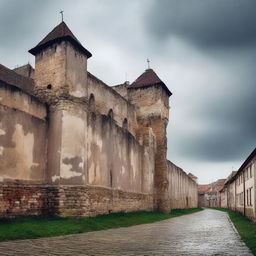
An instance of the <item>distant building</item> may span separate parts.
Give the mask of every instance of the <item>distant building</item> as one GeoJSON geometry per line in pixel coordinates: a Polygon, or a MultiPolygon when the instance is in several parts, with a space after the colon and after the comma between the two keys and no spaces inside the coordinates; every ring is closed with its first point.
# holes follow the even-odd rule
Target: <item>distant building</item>
{"type": "Polygon", "coordinates": [[[235,210],[239,211],[249,218],[256,220],[256,147],[253,151],[244,162],[236,173],[231,173],[220,192],[221,203],[221,207],[235,210]]]}
{"type": "Polygon", "coordinates": [[[227,179],[220,179],[210,184],[202,185],[198,185],[198,195],[199,207],[220,207],[220,191],[223,187],[226,180],[227,179]]]}

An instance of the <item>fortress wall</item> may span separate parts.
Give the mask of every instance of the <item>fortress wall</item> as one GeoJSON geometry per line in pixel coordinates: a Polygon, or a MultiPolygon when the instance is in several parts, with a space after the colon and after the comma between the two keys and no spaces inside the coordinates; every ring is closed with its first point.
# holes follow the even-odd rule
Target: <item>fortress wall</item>
{"type": "Polygon", "coordinates": [[[129,86],[129,82],[124,82],[126,83],[122,84],[110,87],[113,89],[117,92],[123,97],[127,100],[128,100],[128,93],[127,89],[129,86]]]}
{"type": "Polygon", "coordinates": [[[120,127],[124,127],[124,120],[127,119],[128,123],[127,129],[135,136],[137,128],[137,124],[135,107],[129,103],[129,102],[113,89],[94,76],[88,72],[88,76],[87,80],[88,86],[88,97],[94,94],[95,105],[96,111],[104,115],[108,115],[110,110],[114,111],[113,112],[113,118],[120,127]]]}
{"type": "Polygon", "coordinates": [[[46,145],[47,141],[46,132],[47,128],[46,121],[46,107],[35,98],[22,91],[17,87],[5,84],[1,82],[0,87],[0,181],[18,179],[18,180],[35,181],[43,182],[45,177],[46,151],[46,145]]]}
{"type": "Polygon", "coordinates": [[[149,146],[145,147],[141,146],[131,133],[117,125],[115,121],[109,116],[96,114],[92,111],[89,115],[88,124],[88,134],[87,138],[88,142],[88,184],[93,185],[97,185],[132,192],[145,192],[153,193],[154,150],[151,150],[154,145],[154,140],[150,134],[148,134],[149,146]]]}
{"type": "Polygon", "coordinates": [[[198,207],[198,192],[197,183],[193,180],[180,168],[174,164],[172,162],[168,161],[168,169],[169,191],[169,195],[171,207],[172,209],[179,208],[193,208],[198,207]]]}

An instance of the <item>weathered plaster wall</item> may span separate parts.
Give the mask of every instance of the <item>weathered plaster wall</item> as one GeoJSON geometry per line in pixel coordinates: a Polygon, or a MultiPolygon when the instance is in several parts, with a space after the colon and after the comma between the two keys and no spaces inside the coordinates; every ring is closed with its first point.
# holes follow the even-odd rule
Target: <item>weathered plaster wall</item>
{"type": "Polygon", "coordinates": [[[172,209],[179,208],[191,208],[198,207],[198,192],[197,183],[186,174],[182,169],[178,167],[174,164],[169,161],[168,162],[168,176],[170,184],[169,185],[169,194],[171,207],[172,209]]]}
{"type": "Polygon", "coordinates": [[[124,82],[126,83],[122,84],[110,87],[113,89],[117,92],[123,97],[128,100],[128,93],[127,89],[129,86],[129,82],[124,82]]]}
{"type": "Polygon", "coordinates": [[[0,85],[0,181],[7,179],[34,180],[43,182],[45,178],[46,150],[47,137],[46,134],[47,129],[46,118],[46,107],[33,97],[23,92],[17,87],[4,85],[0,85]]]}
{"type": "Polygon", "coordinates": [[[149,136],[151,140],[148,147],[144,147],[125,129],[118,126],[113,119],[109,116],[102,115],[91,112],[89,116],[88,127],[88,184],[97,185],[134,192],[143,192],[145,191],[153,193],[153,170],[152,166],[154,166],[154,138],[149,136]]]}

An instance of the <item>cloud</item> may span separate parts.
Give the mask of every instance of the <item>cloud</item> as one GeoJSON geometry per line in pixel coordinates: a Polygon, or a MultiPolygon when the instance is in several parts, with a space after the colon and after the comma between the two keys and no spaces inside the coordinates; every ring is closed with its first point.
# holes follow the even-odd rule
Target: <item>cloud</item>
{"type": "MultiPolygon", "coordinates": [[[[172,72],[169,79],[169,84],[173,86],[173,95],[171,99],[170,125],[168,126],[169,148],[169,157],[172,159],[180,159],[181,155],[187,161],[209,162],[213,163],[220,162],[234,162],[241,161],[246,158],[255,146],[256,142],[256,103],[255,99],[256,91],[256,83],[254,63],[256,59],[256,54],[254,50],[250,48],[241,50],[232,54],[232,59],[229,55],[230,53],[219,52],[209,53],[203,55],[192,47],[187,45],[186,51],[188,58],[180,60],[178,64],[173,64],[169,68],[172,72]]],[[[176,46],[176,54],[179,55],[179,51],[185,51],[176,46]]]]}
{"type": "Polygon", "coordinates": [[[160,1],[155,1],[147,15],[146,18],[147,29],[149,33],[160,41],[163,41],[174,35],[179,36],[196,44],[206,47],[224,47],[239,46],[256,43],[256,17],[255,13],[256,7],[256,1],[252,0],[245,0],[241,1],[237,0],[189,0],[164,0],[160,1]]]}

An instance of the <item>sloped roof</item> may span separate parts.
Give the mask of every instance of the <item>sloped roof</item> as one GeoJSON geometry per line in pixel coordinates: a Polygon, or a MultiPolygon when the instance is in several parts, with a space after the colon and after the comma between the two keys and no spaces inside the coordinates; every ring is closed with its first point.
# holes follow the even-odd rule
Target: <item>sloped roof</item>
{"type": "Polygon", "coordinates": [[[232,178],[236,175],[237,171],[232,171],[228,177],[227,178],[225,182],[225,184],[229,183],[232,178]]]}
{"type": "Polygon", "coordinates": [[[44,48],[56,42],[61,42],[59,41],[65,40],[69,41],[74,45],[88,57],[88,58],[92,56],[92,55],[89,51],[85,49],[79,41],[74,35],[68,27],[64,21],[62,21],[59,25],[54,28],[50,33],[33,48],[29,50],[30,53],[34,55],[44,48]]]}
{"type": "Polygon", "coordinates": [[[7,84],[12,86],[17,87],[26,92],[30,94],[32,94],[32,93],[34,86],[34,80],[30,78],[26,77],[25,77],[6,67],[0,64],[0,84],[7,84]]]}
{"type": "Polygon", "coordinates": [[[237,179],[236,178],[244,169],[253,158],[256,157],[256,148],[254,148],[254,149],[251,153],[243,163],[236,173],[234,173],[234,175],[230,177],[229,178],[226,182],[226,184],[233,182],[233,180],[237,179]]]}
{"type": "Polygon", "coordinates": [[[203,193],[207,192],[210,188],[211,185],[209,184],[205,184],[203,185],[198,185],[198,191],[199,193],[203,193]]]}
{"type": "Polygon", "coordinates": [[[197,177],[191,173],[188,173],[188,175],[189,177],[197,179],[199,177],[197,177]]]}
{"type": "Polygon", "coordinates": [[[154,71],[153,69],[148,69],[138,77],[128,88],[129,89],[133,89],[147,87],[151,86],[158,85],[162,86],[165,90],[167,92],[168,96],[171,96],[172,94],[168,88],[157,75],[154,71]]]}
{"type": "Polygon", "coordinates": [[[215,193],[221,190],[223,187],[226,180],[227,179],[218,179],[217,181],[210,184],[202,185],[198,185],[198,192],[201,193],[215,193]]]}

